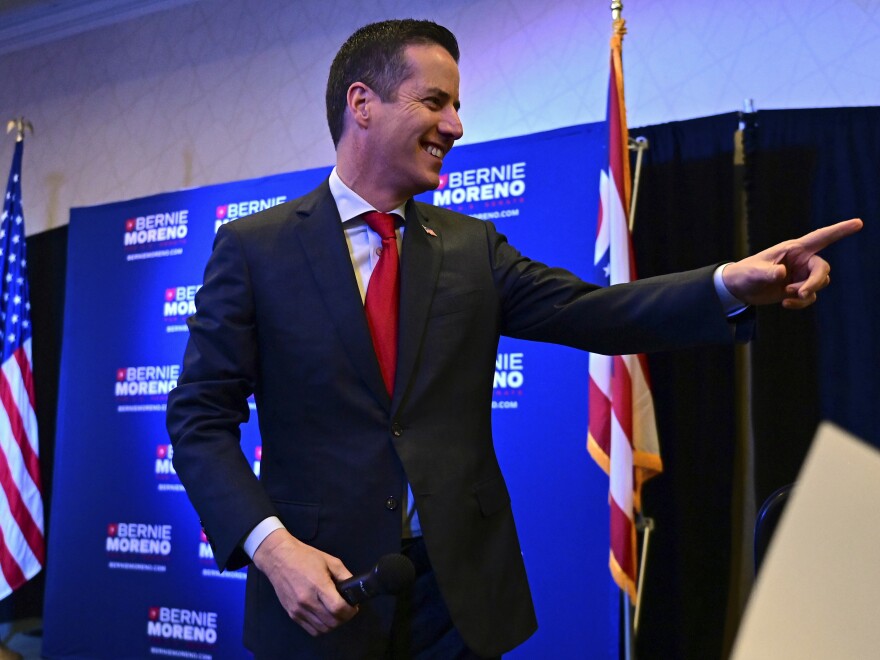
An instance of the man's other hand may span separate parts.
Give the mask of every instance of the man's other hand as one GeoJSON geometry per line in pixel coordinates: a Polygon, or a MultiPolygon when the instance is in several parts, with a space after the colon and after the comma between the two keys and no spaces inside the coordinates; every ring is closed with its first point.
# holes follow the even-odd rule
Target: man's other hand
{"type": "Polygon", "coordinates": [[[255,565],[269,578],[282,605],[292,620],[313,636],[328,632],[352,618],[358,611],[357,607],[349,605],[337,591],[336,582],[353,576],[340,560],[298,540],[284,529],[277,529],[268,535],[256,550],[253,557],[255,565]]]}
{"type": "Polygon", "coordinates": [[[839,240],[859,231],[863,225],[861,219],[852,219],[815,230],[798,239],[785,241],[740,261],[728,265],[723,269],[722,277],[725,285],[736,298],[749,305],[763,305],[781,302],[785,309],[802,309],[814,303],[818,292],[830,283],[830,265],[817,255],[819,251],[839,240]]]}

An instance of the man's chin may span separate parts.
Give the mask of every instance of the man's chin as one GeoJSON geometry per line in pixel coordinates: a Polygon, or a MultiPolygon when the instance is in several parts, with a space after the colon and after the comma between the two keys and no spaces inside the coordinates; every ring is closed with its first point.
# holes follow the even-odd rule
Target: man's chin
{"type": "Polygon", "coordinates": [[[433,190],[437,189],[440,185],[440,181],[441,181],[439,172],[440,168],[438,167],[436,172],[432,172],[426,179],[428,186],[426,190],[433,190]]]}
{"type": "Polygon", "coordinates": [[[442,163],[439,161],[430,165],[423,165],[420,170],[410,170],[407,174],[406,178],[397,179],[398,193],[410,198],[426,192],[436,190],[440,185],[441,179],[440,174],[440,170],[442,163]]]}
{"type": "Polygon", "coordinates": [[[414,183],[413,189],[414,191],[411,196],[415,196],[426,192],[436,190],[440,185],[440,179],[439,174],[435,174],[432,176],[428,176],[417,183],[414,183]]]}

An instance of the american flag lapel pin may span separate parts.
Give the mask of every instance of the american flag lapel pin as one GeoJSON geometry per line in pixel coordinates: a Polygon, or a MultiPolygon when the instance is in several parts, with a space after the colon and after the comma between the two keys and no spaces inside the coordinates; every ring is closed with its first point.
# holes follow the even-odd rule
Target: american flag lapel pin
{"type": "Polygon", "coordinates": [[[423,228],[427,234],[433,237],[437,237],[437,235],[434,231],[434,230],[424,225],[422,225],[423,228]]]}

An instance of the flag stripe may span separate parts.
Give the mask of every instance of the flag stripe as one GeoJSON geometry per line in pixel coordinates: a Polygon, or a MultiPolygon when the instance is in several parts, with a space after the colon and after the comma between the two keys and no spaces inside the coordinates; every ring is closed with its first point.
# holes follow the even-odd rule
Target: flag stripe
{"type": "Polygon", "coordinates": [[[31,511],[26,504],[11,470],[6,455],[0,455],[0,485],[8,502],[9,510],[22,533],[28,545],[41,563],[43,562],[43,546],[42,523],[38,525],[31,511]]]}
{"type": "Polygon", "coordinates": [[[27,356],[30,339],[13,354],[15,359],[9,359],[3,366],[3,370],[9,382],[10,388],[22,419],[26,437],[29,443],[30,451],[34,458],[34,466],[37,471],[30,473],[38,490],[42,491],[39,461],[38,426],[37,422],[36,411],[32,404],[33,399],[27,390],[28,386],[27,379],[30,378],[32,387],[32,373],[29,360],[26,364],[24,373],[21,368],[21,356],[27,356]]]}
{"type": "MultiPolygon", "coordinates": [[[[4,537],[0,548],[0,552],[6,553],[8,557],[7,564],[13,563],[18,567],[18,571],[10,570],[10,580],[14,580],[17,572],[22,572],[25,581],[38,573],[41,567],[41,563],[31,550],[15,520],[8,514],[9,504],[2,488],[0,488],[0,510],[7,511],[6,515],[0,517],[0,536],[4,537]]],[[[0,579],[0,600],[13,590],[9,584],[0,579]]],[[[16,582],[16,586],[20,586],[21,582],[16,582]]]]}
{"type": "Polygon", "coordinates": [[[590,407],[589,430],[589,434],[594,440],[598,446],[607,455],[610,451],[610,430],[611,426],[610,401],[598,392],[591,379],[589,386],[590,407]]]}
{"type": "Polygon", "coordinates": [[[0,572],[2,572],[4,583],[0,582],[0,599],[4,598],[10,593],[22,585],[27,579],[9,549],[10,548],[0,528],[0,572]]]}
{"type": "Polygon", "coordinates": [[[609,231],[608,227],[609,223],[605,217],[607,211],[610,207],[610,188],[611,184],[607,171],[603,170],[600,173],[600,180],[599,193],[600,191],[599,207],[597,217],[597,232],[594,250],[594,264],[598,264],[604,257],[608,249],[609,243],[609,231]]]}
{"type": "Polygon", "coordinates": [[[607,460],[610,449],[610,427],[611,421],[610,378],[612,360],[610,356],[591,354],[589,360],[590,371],[589,386],[589,417],[588,424],[590,437],[605,456],[604,469],[608,472],[607,460]]]}
{"type": "Polygon", "coordinates": [[[611,572],[620,587],[629,593],[630,597],[634,599],[636,594],[635,581],[635,528],[631,519],[619,508],[615,502],[611,501],[610,508],[611,541],[610,562],[611,572]]]}
{"type": "Polygon", "coordinates": [[[631,446],[632,430],[632,383],[624,356],[614,356],[614,370],[612,378],[612,407],[617,421],[631,446]]]}
{"type": "MultiPolygon", "coordinates": [[[[3,483],[0,489],[4,493],[14,490],[19,496],[11,501],[21,500],[30,512],[38,527],[42,530],[42,503],[41,494],[37,486],[30,477],[25,465],[24,458],[20,448],[14,441],[8,419],[0,413],[0,447],[2,451],[0,458],[0,464],[5,465],[4,471],[9,474],[8,483],[3,483]]],[[[0,520],[10,519],[11,515],[0,516],[0,520]]],[[[8,501],[7,507],[11,506],[8,501]]]]}
{"type": "MultiPolygon", "coordinates": [[[[19,448],[26,469],[32,481],[36,486],[41,492],[41,484],[38,456],[32,447],[22,415],[17,404],[18,400],[13,393],[13,387],[8,374],[9,360],[0,371],[0,401],[6,413],[6,417],[10,427],[12,437],[19,448]]],[[[32,415],[32,410],[28,409],[32,415]]]]}
{"type": "Polygon", "coordinates": [[[617,422],[617,418],[613,418],[611,437],[612,438],[609,489],[612,499],[624,510],[630,512],[630,517],[633,518],[633,479],[632,458],[633,452],[630,438],[625,434],[617,422]]]}
{"type": "MultiPolygon", "coordinates": [[[[6,490],[0,487],[0,528],[7,543],[6,549],[13,556],[20,567],[27,573],[30,566],[34,564],[40,565],[39,558],[34,552],[12,512],[12,506],[6,494],[6,490]]],[[[24,503],[30,512],[32,507],[35,514],[34,521],[42,521],[43,506],[42,501],[38,498],[35,507],[33,501],[24,503]]],[[[31,571],[28,577],[36,573],[31,571]]],[[[38,530],[41,535],[42,530],[38,530]]]]}
{"type": "MultiPolygon", "coordinates": [[[[30,360],[28,353],[24,345],[14,352],[14,353],[20,372],[22,381],[28,396],[29,403],[32,410],[36,410],[35,397],[35,392],[30,360]]],[[[29,348],[30,340],[26,342],[29,348]]]]}

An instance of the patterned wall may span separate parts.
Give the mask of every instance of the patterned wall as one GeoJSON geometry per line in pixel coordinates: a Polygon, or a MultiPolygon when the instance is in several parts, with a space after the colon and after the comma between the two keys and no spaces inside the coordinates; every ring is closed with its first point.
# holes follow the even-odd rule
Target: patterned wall
{"type": "MultiPolygon", "coordinates": [[[[607,0],[450,0],[440,3],[417,0],[200,0],[193,3],[0,56],[0,120],[24,114],[35,124],[37,134],[27,142],[23,180],[29,234],[67,223],[68,208],[330,164],[334,154],[324,122],[323,88],[329,63],[342,40],[359,25],[386,17],[429,17],[453,29],[462,45],[462,115],[469,143],[599,120],[603,118],[610,23],[607,0]]],[[[630,33],[625,42],[625,64],[630,125],[635,126],[738,110],[746,97],[754,98],[758,109],[880,104],[880,0],[705,0],[701,2],[625,0],[630,33]]],[[[11,138],[0,149],[3,176],[13,148],[11,138]]]]}

